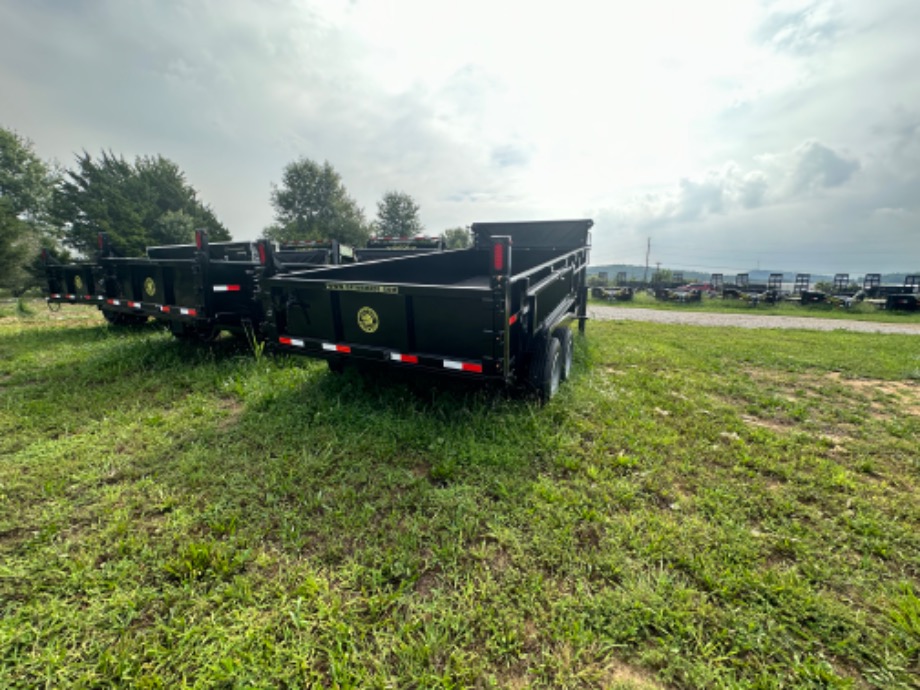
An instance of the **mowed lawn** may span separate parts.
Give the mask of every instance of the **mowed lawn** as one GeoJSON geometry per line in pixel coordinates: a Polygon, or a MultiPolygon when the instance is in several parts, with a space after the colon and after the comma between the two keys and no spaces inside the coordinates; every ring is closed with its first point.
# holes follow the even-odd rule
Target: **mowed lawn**
{"type": "Polygon", "coordinates": [[[255,355],[245,344],[228,338],[209,348],[179,343],[153,325],[134,330],[111,329],[90,309],[70,306],[52,315],[38,302],[29,315],[4,306],[0,325],[0,688],[22,687],[623,688],[916,688],[920,660],[920,338],[905,336],[702,328],[631,323],[591,323],[578,346],[574,376],[549,405],[440,379],[329,373],[322,362],[255,355]]]}

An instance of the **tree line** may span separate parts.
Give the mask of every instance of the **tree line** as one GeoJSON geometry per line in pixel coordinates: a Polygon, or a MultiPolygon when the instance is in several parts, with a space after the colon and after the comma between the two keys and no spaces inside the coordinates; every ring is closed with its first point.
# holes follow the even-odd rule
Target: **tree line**
{"type": "MultiPolygon", "coordinates": [[[[203,201],[177,164],[162,156],[138,156],[132,161],[105,149],[96,157],[85,151],[76,156],[73,167],[65,169],[36,155],[33,143],[16,132],[0,126],[0,287],[18,292],[42,283],[43,271],[38,258],[43,249],[62,262],[93,254],[98,233],[106,232],[113,248],[123,256],[141,256],[148,246],[192,243],[196,229],[206,229],[212,241],[231,240],[231,233],[219,220],[211,207],[203,201]]],[[[419,218],[420,207],[409,193],[388,190],[377,204],[377,217],[369,221],[331,164],[302,157],[284,166],[280,183],[272,184],[270,197],[275,219],[261,234],[275,241],[334,240],[361,247],[372,236],[412,237],[426,232],[419,218]]],[[[441,232],[449,249],[470,246],[468,230],[458,226],[441,232]]]]}

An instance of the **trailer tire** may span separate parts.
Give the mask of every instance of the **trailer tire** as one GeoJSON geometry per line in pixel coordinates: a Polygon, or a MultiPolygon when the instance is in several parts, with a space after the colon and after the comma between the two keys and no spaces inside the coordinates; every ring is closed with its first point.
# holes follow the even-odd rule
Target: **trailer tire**
{"type": "Polygon", "coordinates": [[[544,339],[543,343],[538,348],[531,362],[530,375],[531,384],[539,396],[542,402],[547,402],[555,395],[558,390],[561,378],[562,362],[562,348],[560,340],[551,336],[544,339]]]}
{"type": "Polygon", "coordinates": [[[138,315],[106,310],[102,310],[103,318],[110,324],[114,326],[139,326],[145,324],[149,318],[145,315],[138,315]]]}
{"type": "Polygon", "coordinates": [[[574,340],[571,328],[564,326],[560,326],[553,330],[553,337],[559,340],[561,348],[562,364],[560,375],[560,380],[564,381],[568,380],[571,374],[573,360],[574,340]]]}
{"type": "Polygon", "coordinates": [[[171,330],[172,334],[176,339],[189,342],[191,341],[203,343],[211,343],[217,340],[222,331],[215,326],[188,326],[182,325],[181,330],[171,330]]]}

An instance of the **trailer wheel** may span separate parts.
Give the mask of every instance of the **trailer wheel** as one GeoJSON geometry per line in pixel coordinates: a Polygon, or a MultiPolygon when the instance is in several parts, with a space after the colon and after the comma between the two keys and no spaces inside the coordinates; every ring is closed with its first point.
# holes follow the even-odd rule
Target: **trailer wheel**
{"type": "Polygon", "coordinates": [[[572,367],[573,359],[574,340],[572,330],[566,326],[560,326],[553,330],[553,337],[559,340],[561,346],[562,364],[560,375],[561,381],[566,381],[570,376],[572,367]]]}
{"type": "Polygon", "coordinates": [[[102,310],[103,316],[108,323],[114,326],[137,326],[145,324],[149,318],[145,315],[139,315],[116,312],[106,310],[102,310]]]}
{"type": "Polygon", "coordinates": [[[171,330],[173,336],[179,340],[188,341],[194,341],[202,343],[212,343],[219,337],[221,330],[215,326],[187,326],[182,324],[179,330],[171,330]]]}
{"type": "Polygon", "coordinates": [[[555,337],[548,337],[534,355],[531,363],[530,376],[531,384],[538,394],[542,402],[547,402],[555,395],[559,388],[563,363],[562,358],[562,347],[559,339],[555,337]]]}

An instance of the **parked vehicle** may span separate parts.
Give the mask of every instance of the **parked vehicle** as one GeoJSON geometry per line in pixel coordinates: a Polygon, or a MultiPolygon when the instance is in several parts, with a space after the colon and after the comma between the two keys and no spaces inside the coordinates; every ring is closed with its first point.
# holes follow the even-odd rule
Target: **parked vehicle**
{"type": "Polygon", "coordinates": [[[49,290],[48,303],[78,303],[95,304],[109,323],[120,325],[140,325],[152,317],[167,324],[175,337],[185,339],[213,340],[224,330],[242,333],[261,321],[261,303],[257,298],[257,267],[261,275],[305,269],[331,263],[337,264],[353,255],[351,248],[334,241],[326,243],[299,243],[276,245],[270,242],[231,242],[209,243],[205,232],[197,231],[195,245],[174,245],[148,248],[146,257],[117,257],[105,235],[99,236],[98,253],[95,262],[67,265],[55,264],[46,254],[45,263],[49,290]]]}
{"type": "Polygon", "coordinates": [[[414,255],[422,253],[439,252],[444,250],[444,242],[441,236],[424,236],[420,235],[413,237],[376,237],[369,239],[364,248],[359,248],[355,250],[356,261],[368,261],[414,255]]]}
{"type": "Polygon", "coordinates": [[[571,371],[573,344],[570,322],[577,320],[584,331],[587,299],[586,274],[591,220],[501,223],[476,223],[471,227],[475,239],[473,248],[423,254],[265,277],[260,286],[265,319],[260,328],[272,349],[326,359],[332,371],[340,371],[347,362],[369,362],[496,381],[509,385],[528,384],[545,400],[553,396],[571,371]]]}

